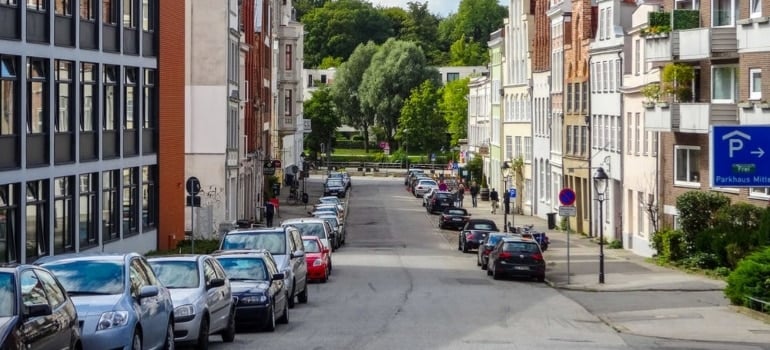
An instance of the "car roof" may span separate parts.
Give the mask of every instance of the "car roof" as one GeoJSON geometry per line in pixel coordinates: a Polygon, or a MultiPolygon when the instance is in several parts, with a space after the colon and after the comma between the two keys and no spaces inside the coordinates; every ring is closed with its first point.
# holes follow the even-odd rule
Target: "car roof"
{"type": "Polygon", "coordinates": [[[72,253],[42,257],[35,261],[35,265],[39,265],[53,262],[62,261],[87,260],[94,261],[98,260],[117,261],[124,261],[130,257],[139,257],[143,256],[135,252],[127,253],[118,253],[96,252],[82,252],[78,253],[72,253]]]}
{"type": "Polygon", "coordinates": [[[325,221],[319,218],[304,217],[302,218],[295,218],[289,219],[282,221],[281,225],[287,224],[306,223],[321,223],[321,224],[325,221]]]}
{"type": "Polygon", "coordinates": [[[509,236],[503,238],[503,242],[518,242],[529,243],[533,243],[537,244],[537,242],[532,239],[519,236],[509,236]]]}
{"type": "Polygon", "coordinates": [[[211,256],[218,257],[234,257],[238,256],[255,257],[266,257],[270,256],[269,251],[264,249],[246,249],[242,250],[222,250],[214,252],[211,256]]]}
{"type": "Polygon", "coordinates": [[[147,257],[147,261],[197,261],[204,258],[209,255],[189,254],[182,254],[180,255],[167,255],[147,257]]]}
{"type": "Polygon", "coordinates": [[[262,233],[279,232],[283,232],[284,230],[283,228],[279,227],[273,227],[269,228],[240,228],[229,231],[226,235],[235,234],[249,234],[262,233]]]}

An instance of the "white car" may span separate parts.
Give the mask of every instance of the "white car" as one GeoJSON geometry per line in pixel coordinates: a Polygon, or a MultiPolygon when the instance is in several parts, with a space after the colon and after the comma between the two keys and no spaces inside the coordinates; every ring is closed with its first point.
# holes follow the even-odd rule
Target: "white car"
{"type": "Polygon", "coordinates": [[[420,198],[434,188],[438,189],[438,184],[435,180],[429,179],[422,179],[415,185],[414,193],[415,197],[420,198]]]}
{"type": "Polygon", "coordinates": [[[340,198],[336,196],[325,196],[319,198],[319,204],[331,203],[338,204],[342,205],[342,202],[340,198]]]}
{"type": "Polygon", "coordinates": [[[280,226],[284,227],[291,226],[296,228],[300,232],[302,236],[315,236],[319,238],[326,247],[333,247],[331,244],[330,239],[332,235],[332,228],[326,220],[318,218],[296,218],[294,219],[289,219],[282,222],[280,226]]]}
{"type": "Polygon", "coordinates": [[[438,187],[434,188],[433,188],[428,192],[423,195],[422,205],[423,207],[427,207],[428,202],[430,198],[434,193],[438,191],[438,187]]]}

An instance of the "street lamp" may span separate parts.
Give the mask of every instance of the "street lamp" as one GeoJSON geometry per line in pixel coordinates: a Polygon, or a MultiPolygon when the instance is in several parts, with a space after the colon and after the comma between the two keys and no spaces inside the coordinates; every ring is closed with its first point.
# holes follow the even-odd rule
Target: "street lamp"
{"type": "Polygon", "coordinates": [[[605,195],[607,190],[608,176],[602,167],[596,168],[593,178],[595,191],[597,196],[597,200],[599,203],[599,224],[600,233],[599,237],[600,241],[599,270],[599,283],[603,284],[605,280],[604,277],[604,241],[603,230],[603,204],[605,200],[605,195]]]}
{"type": "MultiPolygon", "coordinates": [[[[503,192],[502,194],[504,199],[509,195],[508,190],[508,183],[510,176],[510,172],[511,168],[508,162],[503,162],[503,165],[501,167],[501,172],[504,181],[503,192]]],[[[504,232],[509,232],[508,228],[507,217],[508,212],[504,206],[503,210],[504,216],[504,232]]],[[[511,225],[513,226],[515,217],[516,216],[512,215],[511,225]]],[[[509,200],[510,202],[510,197],[509,200]]]]}
{"type": "Polygon", "coordinates": [[[302,152],[299,156],[301,161],[302,169],[301,173],[302,179],[302,194],[301,196],[306,208],[308,202],[306,199],[307,194],[306,193],[306,175],[308,170],[305,162],[306,156],[304,152],[302,152]]]}

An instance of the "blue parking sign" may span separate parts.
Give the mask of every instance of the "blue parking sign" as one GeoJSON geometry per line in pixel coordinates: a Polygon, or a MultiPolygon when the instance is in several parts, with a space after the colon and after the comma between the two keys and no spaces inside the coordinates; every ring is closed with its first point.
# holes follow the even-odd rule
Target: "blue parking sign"
{"type": "Polygon", "coordinates": [[[509,191],[509,197],[512,198],[516,198],[517,196],[517,190],[514,188],[510,188],[509,191]]]}

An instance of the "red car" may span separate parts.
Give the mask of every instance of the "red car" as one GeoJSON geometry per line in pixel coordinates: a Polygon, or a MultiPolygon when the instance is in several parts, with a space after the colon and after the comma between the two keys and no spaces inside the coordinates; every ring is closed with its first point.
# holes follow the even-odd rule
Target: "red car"
{"type": "Polygon", "coordinates": [[[304,236],[302,237],[307,265],[307,276],[308,280],[319,280],[323,283],[327,282],[329,276],[331,271],[331,267],[329,263],[330,258],[329,256],[330,252],[329,248],[324,246],[321,240],[315,236],[304,236]]]}

